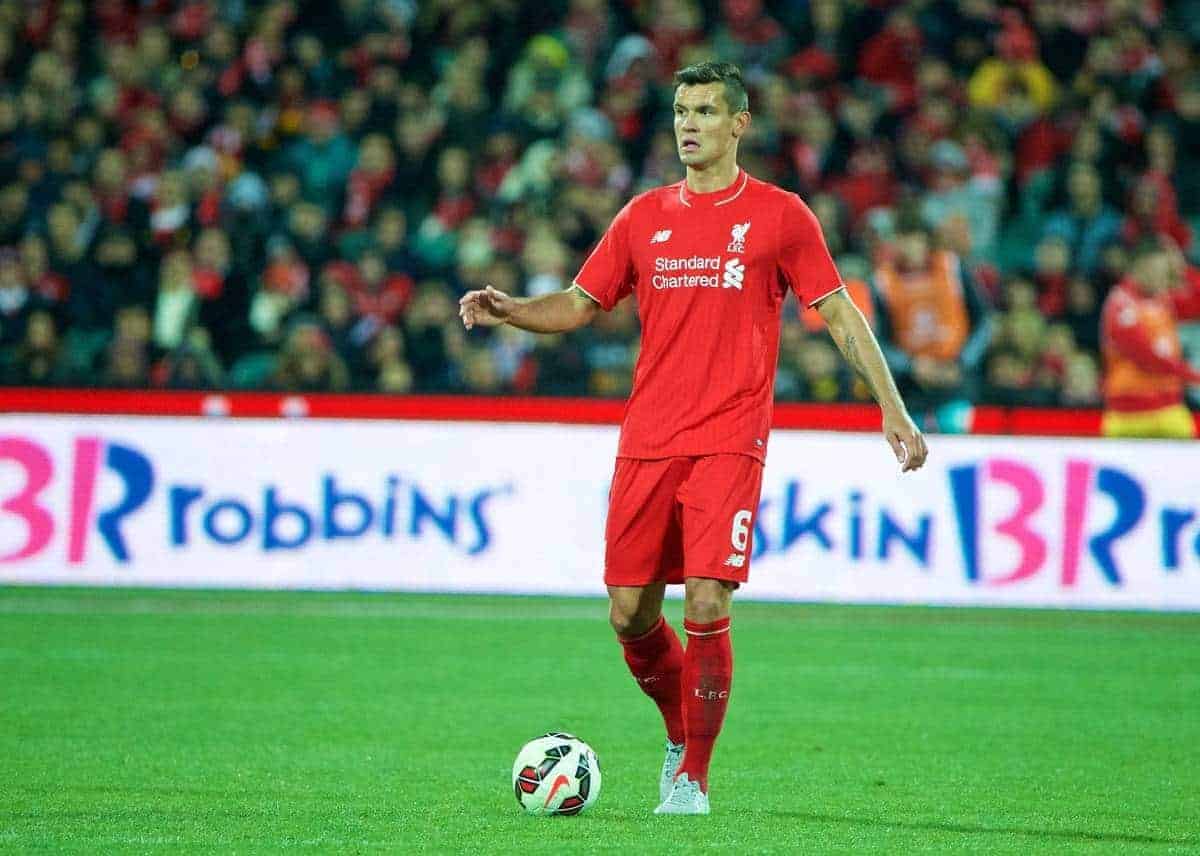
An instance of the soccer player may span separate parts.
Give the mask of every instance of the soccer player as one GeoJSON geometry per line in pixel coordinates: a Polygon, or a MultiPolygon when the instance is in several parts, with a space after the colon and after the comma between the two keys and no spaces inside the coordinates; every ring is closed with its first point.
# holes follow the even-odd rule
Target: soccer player
{"type": "Polygon", "coordinates": [[[642,345],[621,430],[606,527],[605,579],[610,597],[610,619],[634,679],[660,709],[668,733],[657,814],[708,814],[708,764],[723,721],[731,686],[730,606],[734,590],[747,580],[772,408],[782,303],[790,289],[805,306],[816,306],[842,353],[866,381],[882,409],[884,433],[904,471],[919,469],[928,455],[924,439],[908,415],[871,330],[846,293],[813,213],[796,195],[748,176],[737,164],[737,144],[752,120],[740,71],[729,63],[700,63],[675,74],[674,130],[686,180],[639,195],[620,211],[567,290],[532,298],[515,298],[490,287],[463,295],[459,311],[466,328],[507,323],[528,331],[551,333],[575,329],[635,293],[642,326],[642,345]],[[666,584],[685,585],[686,651],[661,612],[666,584]]]}

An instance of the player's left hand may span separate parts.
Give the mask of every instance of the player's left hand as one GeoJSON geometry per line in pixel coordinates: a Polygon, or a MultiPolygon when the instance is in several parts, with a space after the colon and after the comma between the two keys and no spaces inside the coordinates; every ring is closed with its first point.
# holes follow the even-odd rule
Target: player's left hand
{"type": "Polygon", "coordinates": [[[918,469],[924,464],[929,453],[923,435],[906,412],[898,413],[885,413],[883,424],[883,432],[897,459],[902,466],[902,473],[918,469]]]}

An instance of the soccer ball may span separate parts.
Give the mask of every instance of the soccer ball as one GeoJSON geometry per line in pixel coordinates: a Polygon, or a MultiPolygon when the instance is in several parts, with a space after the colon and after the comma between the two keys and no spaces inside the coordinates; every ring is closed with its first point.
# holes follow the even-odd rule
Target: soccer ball
{"type": "Polygon", "coordinates": [[[601,773],[595,752],[586,743],[570,734],[558,732],[551,732],[528,742],[519,752],[514,763],[512,774],[514,792],[517,800],[527,813],[534,815],[576,815],[595,803],[600,793],[601,773]]]}

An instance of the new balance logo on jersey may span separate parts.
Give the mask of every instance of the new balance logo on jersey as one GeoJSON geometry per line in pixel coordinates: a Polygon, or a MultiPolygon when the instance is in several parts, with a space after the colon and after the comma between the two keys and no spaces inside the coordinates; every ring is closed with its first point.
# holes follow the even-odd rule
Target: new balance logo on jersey
{"type": "Polygon", "coordinates": [[[731,228],[731,241],[727,248],[727,252],[734,253],[745,253],[745,247],[746,235],[751,226],[750,221],[740,224],[734,224],[731,228]]]}
{"type": "Polygon", "coordinates": [[[655,232],[650,241],[651,244],[667,242],[671,236],[673,230],[667,229],[659,230],[655,232]]]}
{"type": "Polygon", "coordinates": [[[725,560],[724,565],[734,568],[741,568],[744,566],[746,559],[745,555],[737,553],[733,553],[725,560]]]}
{"type": "Polygon", "coordinates": [[[725,263],[722,284],[723,288],[734,288],[741,290],[745,272],[745,265],[737,258],[732,258],[725,263]]]}

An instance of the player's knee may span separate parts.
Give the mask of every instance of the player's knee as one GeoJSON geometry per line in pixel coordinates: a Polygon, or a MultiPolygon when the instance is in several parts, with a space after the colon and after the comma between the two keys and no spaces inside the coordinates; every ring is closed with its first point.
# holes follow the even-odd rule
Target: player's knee
{"type": "Polygon", "coordinates": [[[636,635],[633,630],[634,622],[633,616],[626,615],[615,610],[610,611],[610,623],[617,636],[626,637],[636,635]]]}
{"type": "Polygon", "coordinates": [[[624,609],[614,602],[610,609],[610,624],[618,636],[626,638],[641,635],[652,628],[658,615],[650,616],[643,615],[636,609],[624,609]]]}
{"type": "Polygon", "coordinates": [[[688,579],[685,591],[685,619],[698,623],[711,623],[728,616],[732,595],[732,585],[716,579],[688,579]]]}
{"type": "Polygon", "coordinates": [[[726,604],[723,600],[716,598],[699,597],[688,601],[685,606],[686,617],[691,621],[704,624],[711,623],[725,617],[727,610],[726,604]]]}

